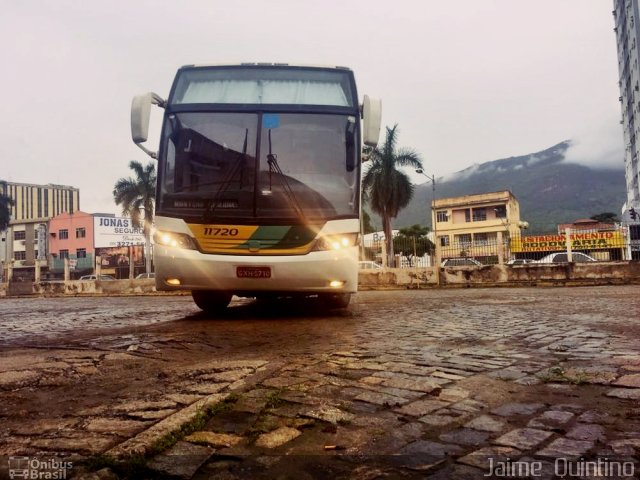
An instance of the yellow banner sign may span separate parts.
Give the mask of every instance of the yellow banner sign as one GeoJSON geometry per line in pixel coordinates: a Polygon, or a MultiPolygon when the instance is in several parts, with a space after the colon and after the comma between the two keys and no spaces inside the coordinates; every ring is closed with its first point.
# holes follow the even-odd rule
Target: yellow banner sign
{"type": "MultiPolygon", "coordinates": [[[[605,232],[595,232],[575,233],[570,235],[571,246],[572,250],[588,250],[601,249],[622,248],[624,245],[622,234],[618,231],[609,231],[605,232]]],[[[548,252],[566,250],[566,235],[551,235],[525,236],[511,239],[511,252],[548,252]]]]}

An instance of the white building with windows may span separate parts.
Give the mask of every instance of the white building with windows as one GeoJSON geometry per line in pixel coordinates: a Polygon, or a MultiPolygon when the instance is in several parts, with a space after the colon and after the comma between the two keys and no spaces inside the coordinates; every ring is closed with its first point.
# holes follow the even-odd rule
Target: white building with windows
{"type": "Polygon", "coordinates": [[[640,37],[640,13],[638,0],[613,0],[614,7],[613,14],[615,25],[614,30],[617,42],[618,58],[620,99],[622,114],[621,123],[623,127],[623,133],[625,149],[625,168],[627,199],[622,209],[623,219],[630,220],[629,212],[631,207],[640,212],[640,172],[639,168],[640,146],[638,135],[640,135],[640,74],[638,44],[640,37]]]}
{"type": "Polygon", "coordinates": [[[48,184],[42,185],[0,181],[0,194],[7,196],[12,199],[13,204],[10,208],[11,221],[7,230],[0,237],[0,259],[4,271],[6,266],[11,264],[19,276],[19,270],[23,270],[27,275],[34,270],[36,261],[43,265],[47,265],[47,223],[49,219],[63,212],[73,213],[79,209],[79,189],[69,186],[48,184]]]}

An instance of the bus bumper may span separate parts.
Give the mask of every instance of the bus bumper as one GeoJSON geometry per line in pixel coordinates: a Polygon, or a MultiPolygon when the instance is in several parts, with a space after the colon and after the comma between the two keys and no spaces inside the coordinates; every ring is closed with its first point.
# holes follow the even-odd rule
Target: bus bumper
{"type": "Polygon", "coordinates": [[[357,292],[359,254],[357,246],[334,251],[311,252],[305,255],[277,256],[242,256],[207,254],[194,250],[171,248],[154,245],[154,263],[156,275],[156,289],[165,291],[176,290],[212,290],[225,291],[241,296],[254,296],[271,293],[276,294],[298,293],[303,294],[328,293],[353,293],[357,292]],[[269,278],[239,278],[238,267],[243,271],[248,267],[261,267],[262,272],[269,271],[269,278]]]}

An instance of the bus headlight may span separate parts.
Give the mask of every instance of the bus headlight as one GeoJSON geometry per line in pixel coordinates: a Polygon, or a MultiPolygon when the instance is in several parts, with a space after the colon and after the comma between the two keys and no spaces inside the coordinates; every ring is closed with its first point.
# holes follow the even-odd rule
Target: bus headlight
{"type": "Polygon", "coordinates": [[[359,239],[359,233],[350,233],[348,234],[343,234],[322,236],[317,239],[314,249],[316,251],[338,250],[358,245],[359,239]]]}
{"type": "Polygon", "coordinates": [[[196,246],[192,238],[188,235],[180,233],[168,232],[158,230],[154,234],[153,238],[155,244],[163,246],[186,249],[196,249],[196,246]]]}

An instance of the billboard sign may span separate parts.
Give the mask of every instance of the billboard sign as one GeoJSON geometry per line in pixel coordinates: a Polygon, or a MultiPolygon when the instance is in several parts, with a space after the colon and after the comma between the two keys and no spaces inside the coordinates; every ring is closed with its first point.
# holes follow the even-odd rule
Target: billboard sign
{"type": "Polygon", "coordinates": [[[122,217],[94,216],[94,248],[124,247],[145,245],[145,236],[142,228],[134,227],[131,218],[122,217]]]}
{"type": "MultiPolygon", "coordinates": [[[[592,232],[574,233],[570,235],[571,246],[572,250],[586,250],[609,249],[620,248],[624,247],[624,239],[620,231],[607,231],[605,232],[592,232]]],[[[552,252],[566,249],[567,240],[565,235],[540,235],[536,236],[528,236],[516,237],[511,239],[511,252],[552,252]]]]}

